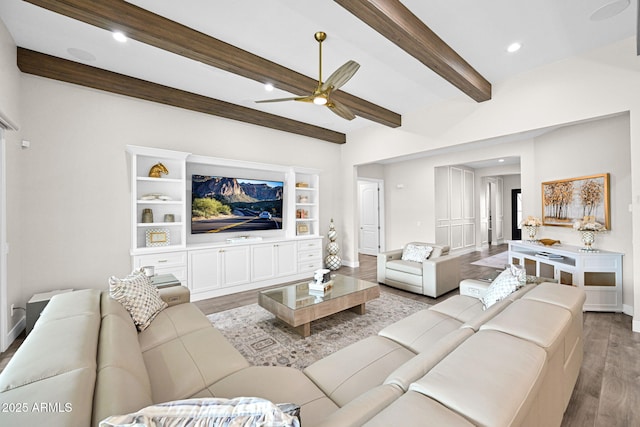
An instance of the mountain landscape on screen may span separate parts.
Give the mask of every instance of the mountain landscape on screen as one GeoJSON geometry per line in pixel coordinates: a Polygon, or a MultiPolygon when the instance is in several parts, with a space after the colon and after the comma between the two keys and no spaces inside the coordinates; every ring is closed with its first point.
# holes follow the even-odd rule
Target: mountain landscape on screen
{"type": "Polygon", "coordinates": [[[200,175],[192,175],[192,223],[191,230],[192,234],[225,232],[233,232],[278,229],[282,229],[282,215],[284,186],[282,181],[274,181],[200,175]]]}

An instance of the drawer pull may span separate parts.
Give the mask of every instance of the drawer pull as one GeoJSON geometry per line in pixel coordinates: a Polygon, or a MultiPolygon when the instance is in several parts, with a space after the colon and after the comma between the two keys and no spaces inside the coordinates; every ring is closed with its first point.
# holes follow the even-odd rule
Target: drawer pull
{"type": "Polygon", "coordinates": [[[163,260],[159,260],[156,262],[161,263],[166,263],[169,261],[165,259],[163,260]]]}

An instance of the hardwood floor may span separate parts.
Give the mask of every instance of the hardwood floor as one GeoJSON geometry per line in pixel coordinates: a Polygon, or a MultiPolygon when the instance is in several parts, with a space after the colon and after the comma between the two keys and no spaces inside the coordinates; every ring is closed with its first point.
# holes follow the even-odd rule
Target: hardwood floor
{"type": "MultiPolygon", "coordinates": [[[[640,426],[640,334],[631,332],[632,317],[619,313],[585,312],[584,317],[584,360],[576,386],[562,423],[563,427],[589,427],[640,426]]],[[[201,301],[194,303],[206,314],[223,311],[257,302],[258,290],[245,292],[201,301]]],[[[483,277],[493,272],[494,268],[475,266],[469,263],[507,250],[507,245],[501,245],[461,256],[461,279],[483,277]]],[[[338,272],[342,274],[358,277],[365,280],[376,281],[376,258],[372,256],[360,256],[358,268],[341,267],[338,272]]],[[[411,293],[381,285],[381,291],[393,293],[432,304],[446,299],[458,293],[453,291],[436,299],[411,293]]],[[[14,342],[6,352],[0,355],[0,372],[24,339],[23,335],[14,342]]]]}

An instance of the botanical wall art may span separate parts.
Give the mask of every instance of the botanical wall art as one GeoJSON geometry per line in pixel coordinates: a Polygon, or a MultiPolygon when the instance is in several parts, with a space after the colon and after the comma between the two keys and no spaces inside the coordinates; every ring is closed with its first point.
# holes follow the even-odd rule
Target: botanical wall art
{"type": "Polygon", "coordinates": [[[589,222],[597,222],[610,230],[609,180],[609,173],[547,182],[542,182],[543,225],[564,226],[571,227],[576,220],[589,220],[589,222]]]}

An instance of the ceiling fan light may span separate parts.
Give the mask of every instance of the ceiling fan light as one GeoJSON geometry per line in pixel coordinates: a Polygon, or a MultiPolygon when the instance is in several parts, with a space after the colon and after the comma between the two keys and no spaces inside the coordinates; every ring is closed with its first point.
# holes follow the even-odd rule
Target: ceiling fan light
{"type": "Polygon", "coordinates": [[[327,104],[327,100],[325,97],[321,96],[317,96],[313,98],[313,103],[317,105],[325,105],[327,104]]]}

